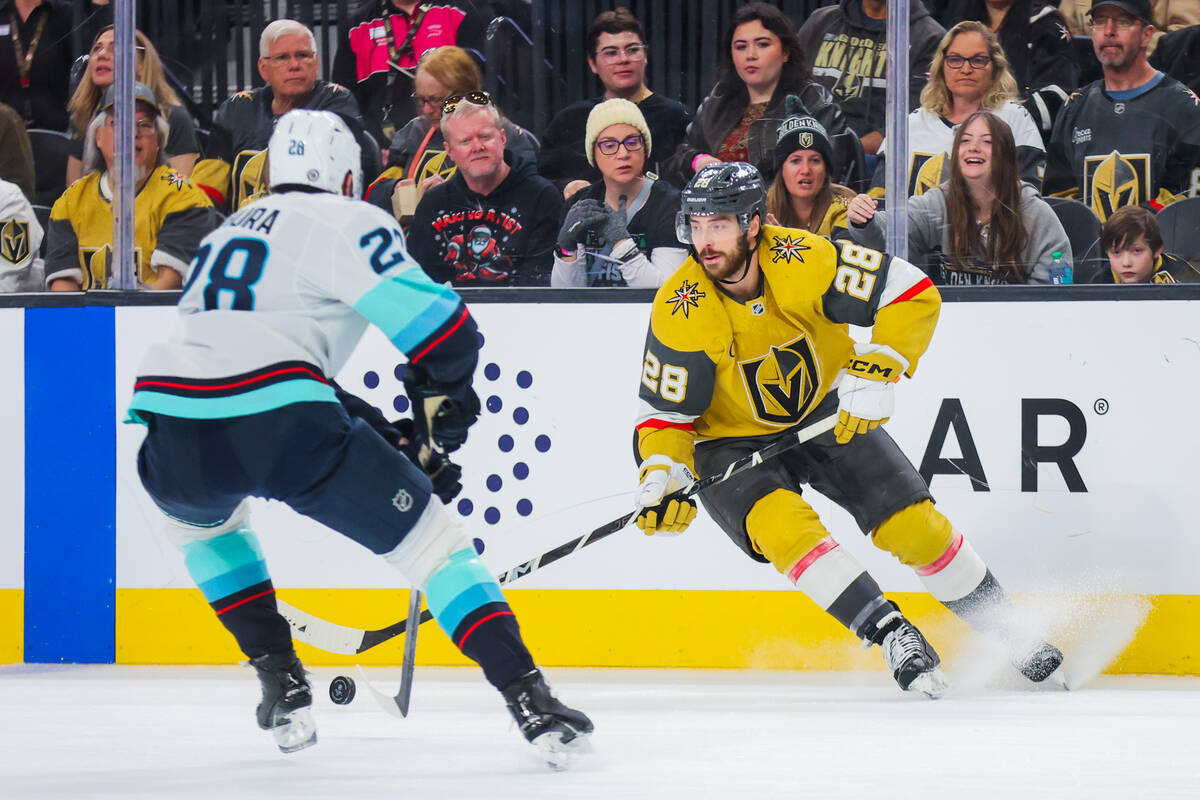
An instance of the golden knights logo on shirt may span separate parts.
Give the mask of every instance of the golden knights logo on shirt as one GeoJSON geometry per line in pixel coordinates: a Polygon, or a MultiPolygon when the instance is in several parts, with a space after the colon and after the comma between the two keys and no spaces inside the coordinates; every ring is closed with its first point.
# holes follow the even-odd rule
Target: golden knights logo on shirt
{"type": "Polygon", "coordinates": [[[232,173],[232,187],[233,195],[230,202],[230,207],[235,210],[247,203],[267,193],[266,158],[266,150],[256,151],[247,150],[239,152],[235,158],[232,173]]]}
{"type": "Polygon", "coordinates": [[[1088,204],[1101,221],[1106,221],[1113,212],[1121,207],[1140,204],[1152,199],[1150,182],[1151,164],[1149,153],[1125,154],[1114,151],[1108,155],[1088,156],[1084,160],[1084,202],[1088,204]]]}
{"type": "Polygon", "coordinates": [[[31,248],[28,221],[11,219],[4,221],[0,228],[0,259],[14,265],[20,264],[29,258],[31,254],[31,248]]]}
{"type": "Polygon", "coordinates": [[[785,344],[771,347],[766,355],[750,360],[740,361],[739,365],[756,419],[768,424],[786,426],[799,422],[810,410],[821,383],[817,362],[807,333],[801,335],[785,344]]]}
{"type": "MultiPolygon", "coordinates": [[[[82,290],[104,289],[109,288],[109,282],[113,279],[108,267],[112,262],[112,248],[108,245],[101,247],[79,247],[80,263],[84,265],[82,285],[82,290]]],[[[135,274],[140,276],[142,267],[142,247],[135,247],[135,274]]]]}
{"type": "Polygon", "coordinates": [[[909,192],[910,196],[920,195],[941,184],[947,155],[944,151],[935,154],[914,152],[910,163],[909,176],[909,192]]]}

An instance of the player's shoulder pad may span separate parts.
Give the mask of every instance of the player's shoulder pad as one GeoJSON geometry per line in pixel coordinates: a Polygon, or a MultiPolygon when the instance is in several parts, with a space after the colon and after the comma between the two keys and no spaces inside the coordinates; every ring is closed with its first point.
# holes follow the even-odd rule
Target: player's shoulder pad
{"type": "Polygon", "coordinates": [[[732,326],[718,296],[719,291],[695,259],[689,256],[685,261],[658,289],[652,305],[650,326],[652,335],[665,346],[678,351],[691,352],[702,350],[723,353],[732,337],[732,326]]]}
{"type": "Polygon", "coordinates": [[[810,297],[820,296],[831,280],[836,269],[837,250],[825,237],[808,231],[764,224],[758,246],[758,262],[780,299],[781,305],[791,305],[787,296],[810,297]]]}

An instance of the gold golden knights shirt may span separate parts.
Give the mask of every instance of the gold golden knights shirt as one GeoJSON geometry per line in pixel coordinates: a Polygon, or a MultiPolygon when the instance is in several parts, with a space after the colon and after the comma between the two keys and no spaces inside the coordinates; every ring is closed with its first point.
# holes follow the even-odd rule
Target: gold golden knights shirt
{"type": "Polygon", "coordinates": [[[845,240],[833,242],[809,232],[767,225],[763,229],[757,251],[763,286],[759,296],[743,304],[723,292],[691,256],[657,293],[653,304],[639,391],[638,448],[642,458],[661,453],[691,466],[694,441],[775,434],[798,425],[837,384],[854,351],[847,325],[873,326],[872,342],[891,346],[910,361],[910,377],[931,338],[940,309],[940,296],[927,276],[908,262],[845,240]]]}
{"type": "MultiPolygon", "coordinates": [[[[216,217],[206,195],[168,165],[160,165],[153,170],[135,195],[134,240],[137,278],[140,286],[155,281],[159,265],[165,265],[184,275],[200,241],[216,225],[216,217]]],[[[51,210],[45,266],[46,284],[58,278],[75,278],[84,290],[109,288],[113,230],[112,193],[107,173],[94,172],[75,182],[57,200],[51,210]]]]}

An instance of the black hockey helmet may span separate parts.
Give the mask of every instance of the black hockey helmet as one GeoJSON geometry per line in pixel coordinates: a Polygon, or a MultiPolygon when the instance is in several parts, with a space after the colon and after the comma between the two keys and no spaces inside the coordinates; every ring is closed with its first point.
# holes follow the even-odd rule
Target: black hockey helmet
{"type": "Polygon", "coordinates": [[[736,215],[743,233],[747,230],[754,215],[758,215],[761,223],[766,221],[766,191],[761,175],[755,167],[745,162],[725,162],[705,166],[693,176],[681,193],[681,208],[676,217],[676,234],[680,243],[691,244],[690,215],[705,216],[729,214],[736,215]]]}

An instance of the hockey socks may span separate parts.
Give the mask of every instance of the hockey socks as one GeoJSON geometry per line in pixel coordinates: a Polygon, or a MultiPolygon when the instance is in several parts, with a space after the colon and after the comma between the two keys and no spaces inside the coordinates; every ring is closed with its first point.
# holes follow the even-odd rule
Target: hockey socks
{"type": "Polygon", "coordinates": [[[795,586],[845,626],[857,637],[877,644],[883,639],[879,632],[886,620],[899,613],[894,604],[884,598],[880,587],[853,556],[843,550],[837,542],[830,537],[826,537],[785,572],[795,586]]]}
{"type": "Polygon", "coordinates": [[[534,669],[533,660],[521,637],[518,623],[497,582],[478,559],[473,549],[464,549],[452,554],[446,563],[429,578],[425,591],[429,607],[438,623],[463,654],[479,664],[489,682],[498,689],[506,687],[516,679],[534,669]]]}
{"type": "Polygon", "coordinates": [[[274,590],[257,538],[251,530],[243,527],[210,539],[197,539],[181,545],[187,570],[222,623],[235,638],[241,650],[251,659],[268,654],[290,652],[293,646],[288,623],[277,613],[274,590]]]}

